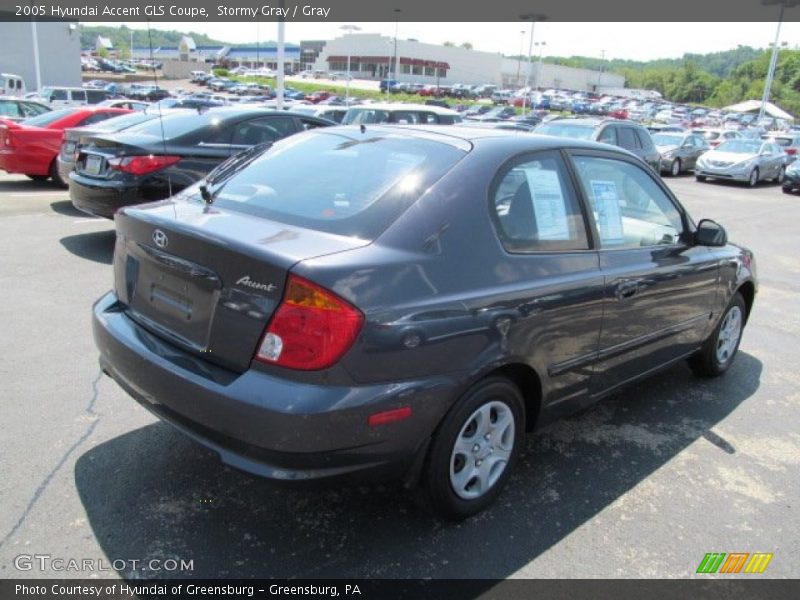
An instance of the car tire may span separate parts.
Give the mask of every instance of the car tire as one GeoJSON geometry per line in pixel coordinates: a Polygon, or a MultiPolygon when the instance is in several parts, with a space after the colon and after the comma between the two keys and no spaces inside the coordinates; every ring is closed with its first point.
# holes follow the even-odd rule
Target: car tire
{"type": "Polygon", "coordinates": [[[777,184],[782,184],[785,178],[785,174],[786,170],[785,166],[782,166],[780,169],[778,174],[774,180],[777,184]]]}
{"type": "Polygon", "coordinates": [[[470,388],[445,416],[431,444],[423,477],[428,506],[439,516],[454,521],[460,521],[483,510],[493,503],[502,490],[517,460],[524,439],[524,401],[519,389],[510,381],[501,377],[492,377],[481,381],[470,388]]]}
{"type": "Polygon", "coordinates": [[[680,159],[674,159],[670,166],[670,176],[676,177],[680,175],[681,169],[681,163],[680,159]]]}
{"type": "Polygon", "coordinates": [[[689,365],[696,375],[706,377],[715,377],[724,374],[733,362],[738,351],[739,346],[746,319],[746,306],[741,293],[735,293],[716,326],[699,351],[689,359],[689,365]]]}
{"type": "Polygon", "coordinates": [[[696,175],[696,181],[700,182],[704,182],[707,180],[706,176],[700,175],[696,175]]]}
{"type": "Polygon", "coordinates": [[[787,194],[791,194],[792,193],[792,189],[788,187],[782,187],[782,189],[783,193],[787,194]]]}
{"type": "Polygon", "coordinates": [[[752,188],[756,186],[759,180],[759,170],[756,166],[751,172],[748,179],[747,185],[752,188]]]}
{"type": "Polygon", "coordinates": [[[61,188],[66,189],[68,186],[66,182],[62,179],[58,170],[57,161],[54,159],[50,167],[49,172],[49,176],[55,184],[61,188]]]}
{"type": "Polygon", "coordinates": [[[42,182],[46,181],[49,177],[49,175],[38,175],[26,174],[26,178],[27,177],[33,181],[38,182],[42,182]]]}

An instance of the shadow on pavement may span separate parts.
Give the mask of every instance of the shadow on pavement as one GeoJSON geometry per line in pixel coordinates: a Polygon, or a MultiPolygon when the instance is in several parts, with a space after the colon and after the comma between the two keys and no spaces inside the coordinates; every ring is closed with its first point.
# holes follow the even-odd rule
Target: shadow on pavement
{"type": "Polygon", "coordinates": [[[52,202],[50,205],[51,210],[56,213],[64,216],[85,218],[89,219],[94,218],[101,219],[98,217],[94,217],[75,208],[70,200],[60,201],[52,202]]]}
{"type": "MultiPolygon", "coordinates": [[[[96,539],[109,559],[181,558],[194,560],[192,572],[162,574],[198,577],[359,578],[504,578],[516,572],[621,497],[700,438],[706,438],[722,452],[735,454],[736,448],[710,430],[758,390],[763,363],[751,355],[741,353],[727,375],[718,379],[696,379],[682,363],[577,415],[554,424],[527,439],[525,453],[505,492],[491,509],[458,525],[442,522],[417,508],[407,493],[379,486],[317,491],[287,489],[225,467],[215,455],[161,423],[145,426],[89,449],[76,463],[74,480],[96,539]]],[[[124,577],[159,577],[159,572],[121,572],[124,577]]]]}
{"type": "Polygon", "coordinates": [[[113,254],[116,235],[114,230],[101,231],[74,235],[61,238],[59,241],[66,250],[81,258],[108,265],[112,265],[113,254]]]}

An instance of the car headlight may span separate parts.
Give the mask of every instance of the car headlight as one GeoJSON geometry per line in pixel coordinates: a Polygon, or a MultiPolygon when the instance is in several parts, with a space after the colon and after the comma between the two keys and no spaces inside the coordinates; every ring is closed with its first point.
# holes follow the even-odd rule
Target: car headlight
{"type": "Polygon", "coordinates": [[[733,165],[732,168],[737,169],[742,168],[746,168],[750,166],[752,166],[757,162],[757,158],[751,158],[740,162],[733,165]]]}

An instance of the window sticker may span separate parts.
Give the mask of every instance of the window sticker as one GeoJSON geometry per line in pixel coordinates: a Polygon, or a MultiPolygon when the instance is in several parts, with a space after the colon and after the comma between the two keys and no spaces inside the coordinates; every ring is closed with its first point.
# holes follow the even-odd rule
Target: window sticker
{"type": "Polygon", "coordinates": [[[619,198],[615,182],[611,181],[591,180],[590,182],[596,211],[598,227],[602,243],[611,245],[624,243],[622,218],[619,203],[619,198]]]}
{"type": "Polygon", "coordinates": [[[570,240],[565,202],[557,171],[531,167],[524,168],[530,192],[539,240],[570,240]]]}

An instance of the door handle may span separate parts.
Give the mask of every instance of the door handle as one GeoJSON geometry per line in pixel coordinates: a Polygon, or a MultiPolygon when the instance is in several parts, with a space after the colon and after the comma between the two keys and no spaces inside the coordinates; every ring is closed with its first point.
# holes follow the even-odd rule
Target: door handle
{"type": "Polygon", "coordinates": [[[639,280],[624,280],[616,285],[615,292],[615,297],[620,301],[633,297],[639,290],[639,280]]]}

